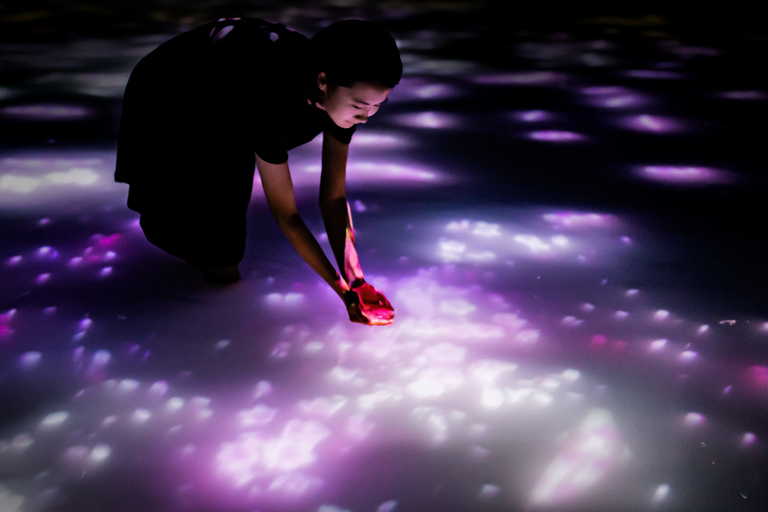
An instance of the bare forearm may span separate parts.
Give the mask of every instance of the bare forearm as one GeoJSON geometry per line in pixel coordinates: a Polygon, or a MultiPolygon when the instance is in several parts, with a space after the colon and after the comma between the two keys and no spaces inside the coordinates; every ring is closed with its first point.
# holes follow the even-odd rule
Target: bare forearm
{"type": "MultiPolygon", "coordinates": [[[[321,203],[321,211],[324,224],[330,245],[332,249],[340,273],[344,274],[344,263],[347,217],[347,205],[345,196],[327,201],[321,203]]],[[[350,276],[343,275],[347,281],[350,276]]]]}
{"type": "Polygon", "coordinates": [[[318,275],[332,287],[337,294],[342,295],[344,291],[344,287],[339,281],[339,276],[333,266],[325,255],[320,246],[302,219],[298,214],[293,214],[284,219],[278,221],[278,225],[296,251],[318,275]]]}

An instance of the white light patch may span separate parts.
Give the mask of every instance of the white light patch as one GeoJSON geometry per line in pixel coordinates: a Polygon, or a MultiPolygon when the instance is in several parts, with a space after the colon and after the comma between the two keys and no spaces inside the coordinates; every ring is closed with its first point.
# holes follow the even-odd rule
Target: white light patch
{"type": "Polygon", "coordinates": [[[530,497],[530,503],[535,506],[556,506],[572,500],[593,487],[620,464],[627,450],[620,437],[611,413],[603,409],[592,409],[585,417],[573,433],[568,436],[561,451],[544,471],[535,484],[530,497]]]}
{"type": "Polygon", "coordinates": [[[87,168],[74,168],[66,172],[55,172],[45,175],[46,180],[54,184],[62,184],[67,185],[72,184],[82,186],[88,186],[92,185],[98,181],[98,174],[92,170],[87,168]]]}
{"type": "Polygon", "coordinates": [[[0,177],[0,190],[6,190],[13,193],[20,194],[28,194],[34,191],[42,184],[42,180],[35,178],[24,176],[7,174],[0,177]]]}
{"type": "Polygon", "coordinates": [[[53,430],[61,426],[66,420],[69,416],[69,413],[62,411],[60,412],[52,413],[45,417],[41,423],[39,428],[46,430],[53,430]]]}
{"type": "Polygon", "coordinates": [[[667,484],[660,484],[655,490],[652,499],[653,504],[658,504],[666,500],[669,495],[670,491],[670,486],[667,484]]]}

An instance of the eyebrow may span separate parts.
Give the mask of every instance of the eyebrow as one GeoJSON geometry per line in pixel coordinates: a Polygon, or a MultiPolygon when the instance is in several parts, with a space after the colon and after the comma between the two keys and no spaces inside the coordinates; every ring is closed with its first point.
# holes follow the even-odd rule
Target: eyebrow
{"type": "MultiPolygon", "coordinates": [[[[370,106],[370,104],[364,101],[356,99],[351,100],[356,103],[362,104],[368,106],[370,106]]],[[[388,98],[386,99],[380,103],[378,104],[380,105],[388,102],[388,98]]]]}

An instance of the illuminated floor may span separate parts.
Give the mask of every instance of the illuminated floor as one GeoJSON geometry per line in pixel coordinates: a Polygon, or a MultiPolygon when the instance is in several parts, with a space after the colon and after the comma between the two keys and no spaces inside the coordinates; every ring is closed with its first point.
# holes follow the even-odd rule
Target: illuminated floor
{"type": "MultiPolygon", "coordinates": [[[[184,21],[120,26],[114,33],[72,29],[75,36],[26,42],[23,23],[0,47],[0,511],[284,511],[764,510],[768,501],[765,441],[768,431],[768,277],[759,243],[766,237],[766,159],[760,148],[768,90],[743,53],[764,40],[703,42],[680,26],[638,17],[580,22],[521,17],[515,30],[499,28],[493,11],[471,11],[464,16],[436,4],[434,13],[403,7],[385,15],[402,48],[406,75],[387,106],[353,138],[348,186],[363,267],[369,280],[388,295],[398,314],[393,326],[376,329],[348,323],[342,305],[290,248],[270,217],[257,183],[254,193],[243,282],[228,288],[208,287],[194,270],[148,244],[125,202],[127,188],[112,182],[115,120],[127,74],[140,57],[174,33],[217,16],[212,9],[184,21]]],[[[291,153],[290,161],[302,214],[322,241],[322,225],[316,206],[320,144],[316,141],[291,153]]],[[[354,16],[356,1],[347,6],[258,12],[309,34],[325,16],[354,16]]]]}

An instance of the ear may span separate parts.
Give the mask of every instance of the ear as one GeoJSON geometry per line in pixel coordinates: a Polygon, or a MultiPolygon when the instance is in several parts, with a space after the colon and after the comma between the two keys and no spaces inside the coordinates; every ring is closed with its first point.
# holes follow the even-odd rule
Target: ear
{"type": "Polygon", "coordinates": [[[317,77],[316,82],[317,86],[321,91],[326,92],[327,86],[327,77],[325,72],[320,72],[317,77]]]}

